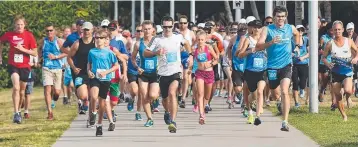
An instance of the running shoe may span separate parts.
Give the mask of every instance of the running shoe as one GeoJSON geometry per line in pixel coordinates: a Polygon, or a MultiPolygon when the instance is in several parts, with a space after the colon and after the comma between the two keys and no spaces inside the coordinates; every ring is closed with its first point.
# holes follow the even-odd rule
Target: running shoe
{"type": "Polygon", "coordinates": [[[24,113],[24,117],[25,119],[29,119],[30,118],[30,114],[28,113],[24,113]]]}
{"type": "Polygon", "coordinates": [[[128,101],[127,108],[128,111],[133,111],[134,105],[134,100],[132,99],[131,99],[128,101]]]}
{"type": "Polygon", "coordinates": [[[109,125],[108,131],[114,131],[115,127],[115,125],[112,121],[109,125]]]}
{"type": "Polygon", "coordinates": [[[102,136],[103,135],[102,126],[97,126],[96,129],[96,136],[102,136]]]}
{"type": "Polygon", "coordinates": [[[304,89],[300,89],[300,98],[302,98],[302,100],[305,96],[305,90],[304,89]]]}
{"type": "Polygon", "coordinates": [[[97,114],[91,113],[90,112],[89,121],[89,125],[93,126],[95,123],[97,114]]]}
{"type": "Polygon", "coordinates": [[[112,112],[111,110],[113,122],[116,122],[116,118],[117,116],[114,111],[113,109],[112,112]]]}
{"type": "Polygon", "coordinates": [[[242,112],[244,117],[248,117],[248,110],[245,106],[242,112]]]}
{"type": "Polygon", "coordinates": [[[295,103],[295,107],[298,108],[300,107],[300,104],[299,103],[295,103]]]}
{"type": "Polygon", "coordinates": [[[248,116],[247,123],[249,124],[253,124],[254,122],[254,116],[252,114],[248,116]]]}
{"type": "Polygon", "coordinates": [[[179,105],[180,108],[185,108],[186,107],[185,103],[186,102],[182,100],[179,105]]]}
{"type": "Polygon", "coordinates": [[[63,105],[65,105],[69,104],[69,99],[67,97],[63,97],[63,105]]]}
{"type": "Polygon", "coordinates": [[[289,129],[288,124],[286,121],[283,121],[282,124],[281,131],[287,131],[288,133],[289,129]]]}
{"type": "Polygon", "coordinates": [[[13,119],[13,123],[21,124],[22,118],[21,119],[21,114],[19,113],[15,113],[13,119]]]}
{"type": "Polygon", "coordinates": [[[261,121],[259,117],[257,117],[256,119],[255,117],[254,125],[255,125],[257,126],[261,124],[261,121]]]}
{"type": "Polygon", "coordinates": [[[173,121],[169,124],[168,129],[170,133],[176,133],[177,129],[177,127],[176,122],[173,121]]]}
{"type": "Polygon", "coordinates": [[[151,127],[155,124],[154,123],[152,119],[148,119],[146,123],[143,125],[146,127],[151,127]]]}
{"type": "Polygon", "coordinates": [[[167,125],[169,125],[171,121],[170,114],[169,112],[165,111],[164,116],[164,120],[167,125]]]}
{"type": "Polygon", "coordinates": [[[201,114],[199,118],[199,124],[201,125],[205,124],[205,114],[201,114]]]}
{"type": "Polygon", "coordinates": [[[53,114],[54,113],[50,112],[49,111],[47,119],[49,120],[53,120],[53,114]]]}
{"type": "Polygon", "coordinates": [[[56,106],[55,101],[53,99],[51,102],[51,107],[53,110],[56,106]]]}
{"type": "Polygon", "coordinates": [[[282,114],[282,109],[281,102],[277,102],[276,104],[279,114],[282,114]]]}
{"type": "Polygon", "coordinates": [[[194,105],[193,110],[192,111],[196,113],[198,112],[198,105],[194,105]]]}
{"type": "Polygon", "coordinates": [[[140,113],[136,113],[135,116],[135,120],[140,121],[142,120],[141,114],[140,113]]]}
{"type": "Polygon", "coordinates": [[[206,114],[207,113],[210,111],[209,105],[206,105],[204,109],[206,114]]]}

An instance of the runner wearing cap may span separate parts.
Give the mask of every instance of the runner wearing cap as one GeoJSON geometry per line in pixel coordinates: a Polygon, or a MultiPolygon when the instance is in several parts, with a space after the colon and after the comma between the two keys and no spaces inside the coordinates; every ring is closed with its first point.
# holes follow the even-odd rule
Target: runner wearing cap
{"type": "Polygon", "coordinates": [[[102,29],[103,29],[107,30],[108,26],[109,26],[110,22],[108,19],[104,19],[101,23],[101,25],[102,29]]]}
{"type": "Polygon", "coordinates": [[[254,20],[247,23],[251,28],[252,32],[248,32],[250,35],[244,39],[244,43],[240,50],[237,50],[236,53],[240,58],[246,58],[245,73],[244,71],[245,84],[248,88],[251,96],[251,100],[246,103],[250,103],[253,101],[257,100],[256,109],[256,116],[254,119],[251,105],[246,105],[249,110],[249,114],[247,123],[257,125],[261,125],[260,115],[262,111],[264,96],[263,98],[264,89],[266,85],[265,80],[265,75],[264,77],[267,62],[266,51],[259,51],[255,52],[251,51],[256,47],[257,40],[259,39],[262,28],[262,22],[258,20],[254,20]]]}
{"type": "MultiPolygon", "coordinates": [[[[346,29],[346,37],[351,39],[355,42],[356,46],[358,43],[357,34],[353,31],[355,30],[354,27],[355,27],[353,22],[351,22],[347,24],[346,29]]],[[[358,65],[356,64],[353,65],[354,69],[354,73],[353,77],[354,83],[353,89],[355,92],[355,96],[358,97],[358,82],[357,78],[358,70],[358,65]]],[[[350,98],[348,102],[347,100],[347,104],[349,108],[350,108],[353,103],[352,102],[350,98]]]]}
{"type": "Polygon", "coordinates": [[[37,49],[36,41],[32,33],[26,30],[25,29],[26,19],[22,16],[16,16],[14,19],[14,26],[15,30],[7,32],[0,37],[0,64],[2,64],[2,55],[3,43],[8,42],[10,46],[8,57],[8,71],[11,77],[12,85],[13,85],[12,92],[12,98],[14,106],[14,113],[13,122],[19,124],[22,122],[21,112],[19,107],[20,97],[25,98],[25,90],[29,77],[31,67],[29,63],[30,55],[37,56],[37,49]]]}
{"type": "MultiPolygon", "coordinates": [[[[71,71],[73,80],[76,90],[77,97],[81,100],[85,102],[88,101],[89,95],[89,79],[87,73],[88,54],[90,50],[91,49],[96,47],[95,44],[95,39],[92,37],[93,27],[92,23],[88,22],[86,22],[82,24],[83,37],[74,43],[71,47],[70,53],[68,55],[67,61],[71,68],[71,71]]],[[[91,100],[89,118],[89,125],[95,125],[96,113],[93,113],[95,110],[96,101],[91,100]]],[[[83,111],[87,109],[85,108],[81,110],[80,111],[81,115],[86,113],[83,111]]],[[[83,106],[86,107],[86,105],[83,106]]]]}
{"type": "Polygon", "coordinates": [[[293,57],[292,78],[292,84],[293,96],[295,103],[295,107],[299,107],[300,105],[297,99],[299,94],[298,89],[300,89],[300,97],[304,99],[304,91],[306,87],[308,78],[308,73],[309,67],[308,69],[309,57],[309,41],[307,36],[303,36],[303,35],[305,31],[305,27],[302,25],[297,25],[296,27],[299,33],[299,42],[300,46],[299,50],[294,50],[293,53],[293,57]]]}
{"type": "MultiPolygon", "coordinates": [[[[219,55],[223,54],[224,48],[223,44],[222,43],[222,39],[219,38],[218,35],[215,35],[216,31],[215,33],[214,27],[215,25],[213,21],[212,21],[205,23],[205,27],[204,30],[207,34],[207,41],[206,43],[212,46],[215,51],[216,54],[219,55]]],[[[209,101],[209,104],[205,106],[205,112],[207,113],[213,109],[210,107],[210,103],[214,95],[218,82],[219,84],[220,79],[219,70],[220,72],[219,65],[220,64],[216,64],[213,68],[214,68],[215,79],[215,83],[213,85],[211,97],[209,101]]]]}
{"type": "Polygon", "coordinates": [[[56,33],[53,24],[47,24],[45,27],[46,32],[47,36],[42,40],[41,39],[40,44],[38,50],[39,55],[39,59],[42,59],[42,81],[43,81],[45,101],[47,106],[48,114],[48,118],[46,119],[52,120],[53,118],[53,113],[51,107],[51,98],[55,101],[57,101],[61,92],[62,76],[63,76],[62,67],[62,58],[66,57],[68,55],[66,54],[61,52],[60,48],[61,48],[63,44],[62,40],[59,40],[55,35],[56,33]]]}
{"type": "Polygon", "coordinates": [[[285,23],[288,13],[286,8],[277,5],[273,12],[275,23],[264,27],[259,40],[253,52],[267,49],[267,73],[269,81],[269,85],[273,95],[276,99],[276,100],[282,97],[283,107],[282,113],[283,115],[283,120],[282,124],[281,131],[289,131],[288,122],[288,117],[290,109],[290,102],[289,87],[291,82],[292,74],[292,39],[294,36],[295,44],[295,48],[300,48],[301,46],[299,42],[299,35],[297,29],[293,26],[285,23]]]}

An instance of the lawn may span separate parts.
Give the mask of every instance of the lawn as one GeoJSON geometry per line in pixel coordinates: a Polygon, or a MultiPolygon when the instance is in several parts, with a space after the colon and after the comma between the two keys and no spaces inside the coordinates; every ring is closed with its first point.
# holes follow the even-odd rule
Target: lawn
{"type": "Polygon", "coordinates": [[[64,131],[68,129],[72,120],[77,116],[77,109],[75,104],[64,106],[62,103],[62,98],[60,98],[54,110],[54,120],[50,121],[46,120],[47,112],[43,94],[43,88],[34,88],[34,92],[32,96],[30,112],[31,117],[29,120],[25,120],[20,124],[16,124],[12,123],[13,113],[13,108],[10,89],[6,90],[2,90],[0,93],[0,147],[11,146],[11,147],[18,146],[45,147],[50,146],[62,135],[64,131]]]}
{"type": "MultiPolygon", "coordinates": [[[[330,111],[329,102],[324,102],[319,108],[319,113],[315,114],[309,113],[309,109],[308,106],[303,106],[300,108],[291,108],[289,119],[289,124],[300,130],[305,134],[315,141],[320,145],[326,147],[358,147],[358,111],[357,106],[350,109],[346,108],[346,110],[348,117],[348,121],[344,122],[338,110],[334,111],[330,111]]],[[[275,114],[277,114],[277,110],[276,107],[270,107],[270,110],[275,114]]],[[[357,104],[357,98],[353,97],[353,101],[357,104]]],[[[326,96],[326,100],[328,101],[329,96],[326,96]]]]}

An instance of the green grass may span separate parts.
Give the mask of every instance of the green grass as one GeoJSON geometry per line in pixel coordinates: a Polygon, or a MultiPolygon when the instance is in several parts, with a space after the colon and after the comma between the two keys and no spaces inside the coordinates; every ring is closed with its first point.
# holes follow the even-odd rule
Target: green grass
{"type": "MultiPolygon", "coordinates": [[[[309,109],[307,106],[303,106],[300,108],[292,108],[290,112],[289,119],[289,124],[302,131],[306,135],[315,141],[320,145],[326,147],[358,147],[358,111],[356,107],[349,109],[345,109],[348,116],[348,121],[344,122],[338,110],[332,112],[329,107],[325,104],[327,106],[320,106],[318,114],[309,113],[309,109]]],[[[270,107],[270,110],[275,114],[277,114],[277,111],[276,107],[270,107]]]]}
{"type": "Polygon", "coordinates": [[[71,106],[64,106],[62,103],[62,99],[58,100],[56,107],[53,111],[54,113],[54,120],[50,121],[46,120],[47,114],[46,105],[44,99],[42,86],[38,88],[34,88],[34,92],[31,98],[30,119],[28,120],[23,120],[22,124],[16,124],[12,123],[13,113],[13,107],[11,95],[11,89],[1,91],[0,94],[0,146],[3,147],[7,146],[16,147],[24,146],[39,147],[45,147],[50,146],[62,135],[64,131],[68,129],[72,120],[77,116],[76,110],[76,105],[72,104],[71,106]]]}

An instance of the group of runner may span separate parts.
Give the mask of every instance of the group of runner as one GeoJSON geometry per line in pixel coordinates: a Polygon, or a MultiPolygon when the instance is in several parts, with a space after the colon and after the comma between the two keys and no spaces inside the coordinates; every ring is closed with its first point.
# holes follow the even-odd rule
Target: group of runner
{"type": "MultiPolygon", "coordinates": [[[[294,26],[285,23],[288,15],[286,8],[278,6],[273,10],[273,17],[266,17],[264,23],[251,16],[222,28],[213,21],[209,21],[195,25],[189,27],[188,17],[181,15],[176,23],[173,18],[166,16],[162,18],[161,25],[155,25],[152,21],[146,20],[136,27],[133,40],[129,31],[123,30],[117,21],[103,20],[99,29],[81,18],[58,35],[55,24],[46,24],[45,29],[46,35],[38,44],[31,32],[25,29],[26,22],[23,16],[15,16],[15,30],[7,32],[0,37],[1,45],[7,41],[10,46],[8,62],[8,68],[13,86],[12,96],[14,107],[14,114],[13,123],[22,123],[21,104],[25,105],[24,119],[30,119],[29,110],[31,89],[31,82],[33,78],[32,66],[41,67],[45,100],[48,112],[48,119],[53,120],[53,107],[63,91],[63,104],[69,104],[73,90],[78,99],[79,114],[88,114],[87,126],[96,126],[96,136],[103,135],[102,124],[103,119],[107,119],[109,123],[108,131],[115,130],[116,114],[114,110],[115,106],[122,101],[127,101],[127,111],[133,111],[136,102],[135,120],[142,120],[141,111],[144,110],[147,119],[144,126],[149,127],[154,126],[153,113],[158,111],[161,96],[164,112],[164,120],[170,132],[175,133],[177,129],[176,119],[178,108],[186,108],[187,97],[192,96],[193,112],[199,113],[199,124],[205,124],[206,114],[212,111],[210,104],[213,97],[222,95],[221,91],[225,86],[228,108],[232,109],[236,103],[241,104],[243,114],[247,119],[247,123],[257,125],[262,123],[260,116],[263,112],[263,104],[269,105],[271,101],[276,101],[277,108],[282,114],[283,119],[281,131],[289,131],[288,122],[288,117],[290,109],[290,87],[292,87],[295,106],[299,107],[298,97],[303,98],[306,92],[306,103],[308,99],[308,75],[309,47],[307,29],[301,25],[294,26]],[[38,58],[38,65],[34,60],[38,58]]],[[[322,101],[326,87],[330,82],[332,101],[332,110],[338,108],[342,114],[343,120],[347,121],[342,99],[344,95],[351,106],[350,96],[356,89],[353,83],[353,76],[358,71],[352,70],[358,59],[357,48],[353,40],[357,41],[354,31],[354,24],[350,23],[347,26],[348,37],[343,37],[344,28],[342,21],[335,21],[324,26],[325,31],[320,40],[321,63],[319,69],[320,94],[318,98],[322,101]]]]}

